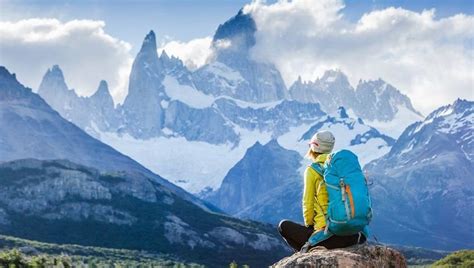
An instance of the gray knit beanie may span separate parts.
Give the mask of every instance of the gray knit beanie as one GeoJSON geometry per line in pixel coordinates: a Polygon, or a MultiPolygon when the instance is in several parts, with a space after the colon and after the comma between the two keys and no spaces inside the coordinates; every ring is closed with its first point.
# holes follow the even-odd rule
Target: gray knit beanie
{"type": "Polygon", "coordinates": [[[310,141],[310,145],[311,149],[313,152],[322,153],[331,153],[334,147],[335,142],[335,138],[331,132],[327,131],[320,131],[313,135],[313,136],[310,141]]]}

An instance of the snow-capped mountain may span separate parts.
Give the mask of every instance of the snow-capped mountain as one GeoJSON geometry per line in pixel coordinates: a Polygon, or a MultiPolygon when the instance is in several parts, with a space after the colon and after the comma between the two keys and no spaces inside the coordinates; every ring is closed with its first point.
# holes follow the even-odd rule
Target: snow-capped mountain
{"type": "Polygon", "coordinates": [[[335,136],[336,140],[334,150],[347,149],[351,150],[357,154],[362,165],[367,163],[382,156],[388,152],[395,141],[394,139],[381,133],[376,129],[370,126],[366,125],[364,121],[360,118],[356,119],[349,117],[344,107],[339,107],[338,111],[333,114],[324,116],[314,123],[310,125],[303,126],[292,130],[278,138],[279,143],[284,147],[289,149],[296,150],[302,154],[306,153],[309,141],[315,133],[321,130],[330,130],[335,136]]]}
{"type": "Polygon", "coordinates": [[[0,67],[0,157],[0,230],[3,234],[41,241],[118,248],[127,248],[162,253],[173,254],[186,261],[221,267],[227,265],[230,259],[259,266],[267,266],[288,253],[286,248],[272,227],[253,222],[243,221],[213,212],[200,200],[143,167],[133,160],[88,135],[79,128],[64,119],[39,96],[19,83],[4,67],[0,67]],[[218,252],[218,256],[208,254],[209,251],[218,252]]]}
{"type": "Polygon", "coordinates": [[[342,106],[349,110],[356,116],[362,118],[370,124],[393,138],[397,138],[408,125],[422,118],[421,114],[414,109],[409,98],[391,85],[380,79],[375,81],[360,81],[355,90],[350,84],[346,75],[339,70],[329,70],[324,73],[323,77],[314,81],[302,81],[300,77],[290,88],[290,96],[294,99],[303,102],[316,102],[320,103],[323,110],[329,113],[335,112],[338,107],[342,106]]]}
{"type": "MultiPolygon", "coordinates": [[[[164,51],[159,55],[156,50],[156,38],[153,30],[148,33],[134,62],[130,76],[128,94],[123,104],[114,108],[102,82],[96,94],[88,98],[80,97],[67,87],[58,66],[52,68],[57,75],[46,74],[39,93],[65,118],[79,126],[90,134],[136,160],[153,171],[171,179],[174,183],[196,194],[208,187],[216,191],[229,170],[243,157],[247,149],[257,141],[263,144],[275,138],[287,149],[301,151],[305,145],[302,136],[312,126],[327,119],[325,109],[336,113],[339,106],[347,107],[351,116],[358,107],[357,91],[352,88],[344,74],[339,71],[329,71],[320,79],[315,82],[297,82],[288,91],[278,70],[272,64],[256,62],[251,55],[251,49],[257,41],[255,37],[256,26],[251,16],[240,11],[237,15],[218,27],[212,42],[213,58],[204,66],[194,71],[188,70],[179,58],[171,57],[164,51]],[[59,98],[62,94],[68,97],[59,98]]],[[[336,123],[344,133],[352,123],[363,128],[349,134],[341,133],[339,146],[351,146],[362,155],[363,161],[373,160],[389,150],[390,140],[386,135],[391,136],[392,131],[387,132],[367,126],[367,121],[363,118],[354,123],[346,122],[346,126],[340,122],[326,122],[322,127],[327,128],[336,123]],[[356,138],[355,132],[361,135],[359,150],[351,141],[356,138]],[[377,143],[368,150],[363,149],[366,143],[377,143]],[[366,139],[373,136],[384,137],[380,139],[366,139]]],[[[372,89],[379,92],[367,100],[376,102],[378,106],[395,104],[403,106],[410,103],[393,101],[398,93],[383,93],[392,90],[389,86],[378,88],[374,86],[360,91],[368,93],[372,89]]],[[[397,116],[391,121],[372,121],[385,129],[397,120],[397,116]]],[[[393,111],[398,109],[394,106],[386,109],[393,111]]],[[[408,108],[402,111],[414,112],[408,108]]]]}
{"type": "Polygon", "coordinates": [[[401,107],[405,108],[421,117],[421,114],[414,109],[409,98],[394,87],[381,79],[373,81],[359,81],[355,91],[358,100],[357,104],[354,108],[354,110],[358,116],[370,121],[378,120],[381,121],[389,121],[395,118],[396,114],[401,107]]]}
{"type": "Polygon", "coordinates": [[[93,129],[106,129],[115,128],[119,125],[118,118],[118,114],[115,112],[113,99],[109,91],[108,86],[106,81],[101,81],[97,90],[91,97],[81,97],[76,94],[75,90],[68,88],[62,71],[58,65],[54,65],[52,68],[48,69],[43,78],[38,90],[38,94],[54,109],[59,112],[62,116],[88,132],[90,134],[96,136],[93,129]]]}
{"type": "Polygon", "coordinates": [[[203,193],[201,197],[230,214],[234,216],[256,220],[275,224],[284,218],[302,221],[301,214],[301,195],[303,187],[303,177],[304,169],[311,162],[303,157],[308,148],[308,142],[312,135],[318,131],[324,129],[332,131],[336,138],[335,150],[344,148],[354,151],[363,165],[387,153],[395,141],[391,138],[380,133],[375,129],[367,125],[360,119],[353,119],[348,116],[345,109],[341,107],[337,114],[324,116],[315,124],[303,127],[296,127],[280,137],[276,140],[272,140],[264,145],[257,143],[247,150],[243,157],[226,175],[219,189],[209,192],[203,193]]]}
{"type": "MultiPolygon", "coordinates": [[[[240,100],[227,96],[219,96],[207,95],[195,87],[191,76],[180,60],[169,56],[164,51],[159,57],[154,50],[156,46],[154,34],[149,32],[131,70],[129,93],[123,105],[118,106],[114,111],[113,123],[103,124],[97,123],[95,118],[107,113],[103,111],[83,107],[96,107],[95,96],[104,95],[102,86],[96,94],[88,98],[79,98],[72,90],[68,90],[62,75],[58,75],[54,83],[49,83],[49,71],[46,75],[40,93],[59,90],[69,92],[74,103],[83,103],[67,110],[59,109],[60,113],[65,117],[104,142],[137,160],[152,170],[169,178],[174,182],[192,192],[199,192],[206,187],[217,188],[227,172],[243,155],[248,147],[257,141],[266,142],[273,137],[277,137],[302,124],[309,124],[316,121],[324,114],[316,103],[304,103],[288,100],[283,100],[266,103],[253,103],[240,100]],[[73,116],[87,112],[89,121],[84,123],[83,117],[73,116]],[[142,108],[156,105],[160,108],[149,110],[142,108]],[[219,163],[214,169],[209,169],[210,163],[219,163]],[[186,169],[182,167],[187,163],[194,163],[186,169]],[[153,83],[153,88],[148,87],[147,83],[153,83]],[[62,88],[55,85],[61,84],[62,88]]],[[[46,100],[56,101],[54,94],[44,94],[46,100]]],[[[57,66],[52,69],[61,71],[57,66]]]]}
{"type": "Polygon", "coordinates": [[[442,107],[433,112],[423,121],[412,124],[403,133],[387,155],[367,165],[370,180],[374,182],[373,195],[375,216],[373,225],[374,233],[387,242],[402,244],[409,244],[427,247],[453,250],[461,248],[472,248],[474,244],[474,231],[472,223],[474,216],[472,208],[474,204],[474,195],[468,186],[472,181],[474,174],[473,151],[474,137],[473,133],[474,111],[474,101],[458,100],[452,104],[442,107]]]}
{"type": "Polygon", "coordinates": [[[338,70],[327,70],[321,78],[313,82],[309,81],[302,81],[300,77],[298,79],[290,88],[289,90],[291,98],[303,102],[313,102],[320,103],[323,110],[329,113],[333,113],[337,111],[338,107],[344,106],[342,107],[351,108],[355,103],[356,99],[355,92],[348,80],[347,76],[338,70]]]}
{"type": "Polygon", "coordinates": [[[273,64],[265,63],[261,63],[256,61],[251,58],[250,51],[256,42],[255,33],[257,29],[255,22],[250,14],[244,14],[241,9],[237,15],[219,26],[215,34],[211,45],[215,55],[215,61],[202,67],[193,73],[193,78],[198,89],[206,93],[215,96],[229,96],[235,99],[257,103],[262,103],[281,100],[287,96],[287,90],[280,73],[273,64]]]}
{"type": "Polygon", "coordinates": [[[38,89],[38,93],[47,101],[49,105],[66,117],[70,118],[76,122],[83,123],[83,114],[77,112],[82,107],[81,99],[72,88],[70,90],[66,84],[64,76],[62,71],[57,64],[52,67],[53,68],[48,69],[44,76],[38,89]]]}
{"type": "MultiPolygon", "coordinates": [[[[308,137],[301,138],[314,124],[319,128],[331,128],[335,131],[343,131],[339,134],[339,148],[350,146],[361,155],[364,162],[375,159],[388,151],[391,139],[364,124],[361,119],[354,120],[338,116],[328,118],[317,103],[305,103],[293,100],[282,100],[269,103],[251,103],[225,96],[217,97],[205,94],[194,86],[187,70],[179,59],[167,56],[165,51],[159,58],[157,54],[140,50],[132,72],[136,76],[151,76],[145,80],[156,79],[159,89],[146,91],[160,99],[161,119],[156,114],[143,112],[144,120],[134,119],[134,125],[128,124],[129,116],[125,110],[140,110],[142,106],[153,105],[138,103],[140,93],[132,93],[140,87],[130,87],[130,92],[137,100],[137,104],[128,101],[114,110],[109,95],[102,82],[97,92],[89,98],[79,98],[72,90],[68,90],[58,66],[52,68],[60,73],[54,82],[50,84],[49,71],[45,77],[40,93],[57,90],[64,91],[71,95],[72,102],[87,105],[88,109],[79,108],[66,110],[61,108],[65,105],[60,103],[56,104],[62,115],[80,126],[91,134],[143,164],[155,172],[163,175],[187,190],[196,193],[208,188],[217,189],[228,171],[244,156],[246,150],[256,142],[267,143],[270,139],[275,138],[288,149],[303,152],[305,148],[308,137]],[[156,73],[141,68],[138,59],[150,61],[147,54],[154,55],[156,73]],[[157,122],[162,120],[160,131],[154,132],[149,127],[146,136],[139,126],[148,122],[157,122]],[[54,89],[46,87],[57,84],[63,85],[54,89]],[[100,106],[98,99],[103,99],[105,106],[100,106]],[[374,143],[369,151],[366,143],[374,143]],[[217,163],[211,170],[210,163],[217,163]],[[87,116],[72,116],[83,114],[85,111],[87,116]],[[100,119],[104,114],[107,120],[100,119]],[[344,131],[352,131],[349,135],[344,131]],[[194,163],[190,167],[187,163],[194,163]],[[186,164],[189,168],[183,169],[186,164]],[[353,132],[354,126],[357,133],[353,132]]],[[[152,32],[145,38],[143,48],[153,47],[154,34],[152,32]]],[[[144,98],[141,102],[155,102],[151,98],[144,98]]],[[[52,98],[52,102],[56,103],[56,99],[52,98]]]]}
{"type": "Polygon", "coordinates": [[[409,98],[394,87],[381,79],[373,81],[359,81],[356,90],[357,101],[355,107],[352,108],[358,117],[364,118],[367,123],[382,132],[395,138],[398,138],[405,128],[416,121],[423,120],[423,116],[413,107],[409,98]]]}

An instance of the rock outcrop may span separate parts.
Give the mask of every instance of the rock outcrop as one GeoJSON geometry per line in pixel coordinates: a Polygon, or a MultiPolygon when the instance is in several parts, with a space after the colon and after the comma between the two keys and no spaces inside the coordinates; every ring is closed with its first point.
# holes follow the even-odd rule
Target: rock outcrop
{"type": "Polygon", "coordinates": [[[407,267],[404,256],[399,252],[393,249],[383,246],[376,245],[378,246],[359,245],[357,246],[341,249],[328,250],[323,247],[317,247],[306,253],[296,253],[279,261],[270,267],[317,267],[321,268],[328,267],[351,267],[376,268],[393,267],[397,268],[402,267],[407,267]]]}

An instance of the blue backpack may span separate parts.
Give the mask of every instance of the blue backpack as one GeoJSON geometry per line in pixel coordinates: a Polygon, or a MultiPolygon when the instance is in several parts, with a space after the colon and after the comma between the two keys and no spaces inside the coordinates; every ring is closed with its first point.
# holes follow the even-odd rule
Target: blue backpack
{"type": "Polygon", "coordinates": [[[309,244],[313,246],[322,241],[327,239],[333,235],[345,236],[363,233],[368,239],[368,231],[367,226],[370,222],[372,218],[372,210],[367,181],[362,171],[356,155],[348,150],[342,150],[331,154],[323,166],[318,163],[314,163],[310,166],[324,178],[324,182],[326,186],[328,195],[328,208],[326,218],[326,228],[324,232],[318,232],[312,235],[308,240],[309,244]]]}

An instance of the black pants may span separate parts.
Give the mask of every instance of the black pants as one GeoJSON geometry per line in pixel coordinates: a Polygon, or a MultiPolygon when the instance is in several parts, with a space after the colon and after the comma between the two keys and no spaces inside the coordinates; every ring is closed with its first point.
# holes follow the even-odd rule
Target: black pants
{"type": "MultiPolygon", "coordinates": [[[[278,226],[278,230],[280,234],[288,244],[290,246],[296,251],[300,251],[302,247],[307,241],[311,235],[314,231],[313,227],[306,227],[297,223],[287,220],[282,220],[278,226]]],[[[350,246],[354,245],[358,243],[363,243],[367,240],[364,235],[359,236],[358,234],[348,236],[338,236],[334,235],[328,239],[317,244],[316,246],[322,246],[328,249],[341,248],[350,246]]]]}

